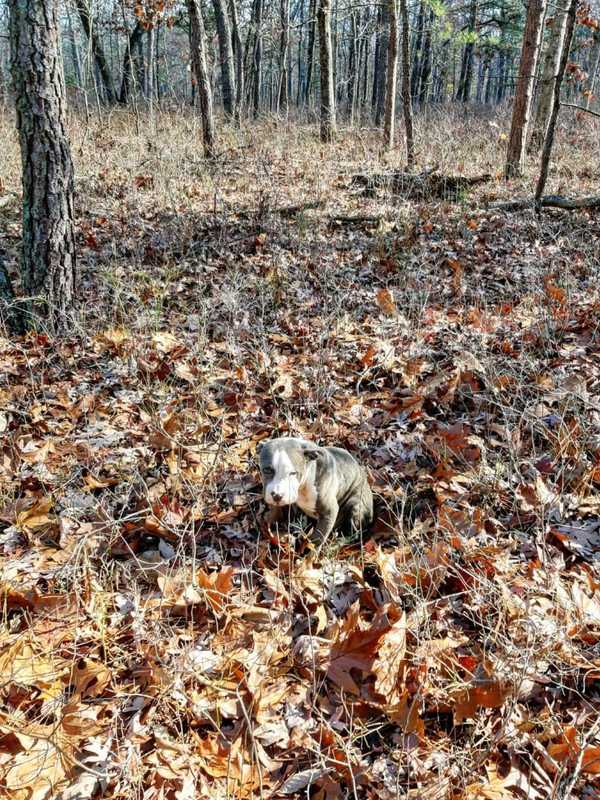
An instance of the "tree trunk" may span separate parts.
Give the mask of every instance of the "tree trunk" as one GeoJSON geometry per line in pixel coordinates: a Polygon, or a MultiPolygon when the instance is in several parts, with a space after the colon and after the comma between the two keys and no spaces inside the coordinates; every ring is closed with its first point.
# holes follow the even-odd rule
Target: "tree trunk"
{"type": "Polygon", "coordinates": [[[585,108],[589,109],[592,99],[594,99],[595,84],[597,79],[600,68],[600,32],[597,31],[594,36],[595,48],[594,56],[591,58],[592,64],[591,79],[588,91],[587,91],[585,108]]]}
{"type": "Polygon", "coordinates": [[[461,67],[461,72],[457,94],[457,100],[464,103],[468,102],[470,98],[473,72],[474,50],[474,37],[476,33],[477,21],[477,0],[471,0],[468,25],[470,37],[463,49],[463,57],[461,67]]]}
{"type": "Polygon", "coordinates": [[[424,2],[421,0],[417,21],[416,32],[412,61],[411,84],[412,98],[415,102],[418,98],[419,88],[419,77],[421,70],[421,52],[423,35],[424,19],[424,2]]]}
{"type": "Polygon", "coordinates": [[[429,20],[424,35],[423,47],[419,80],[418,100],[420,105],[424,105],[427,99],[429,81],[431,70],[431,49],[432,32],[434,21],[434,13],[432,8],[429,14],[429,20]]]}
{"type": "Polygon", "coordinates": [[[307,55],[307,65],[306,78],[304,92],[304,103],[308,105],[311,87],[314,61],[314,50],[316,34],[317,0],[310,0],[309,15],[309,29],[307,55]]]}
{"type": "Polygon", "coordinates": [[[231,117],[235,115],[235,72],[231,29],[228,12],[225,0],[213,0],[213,5],[215,16],[220,57],[222,98],[225,113],[231,117]]]}
{"type": "Polygon", "coordinates": [[[279,86],[277,102],[278,106],[277,111],[287,114],[289,101],[288,94],[288,64],[289,42],[290,8],[290,4],[289,0],[281,0],[280,7],[280,19],[281,27],[279,57],[279,86]]]}
{"type": "Polygon", "coordinates": [[[381,62],[380,54],[381,48],[381,41],[383,32],[382,23],[383,6],[379,5],[377,12],[376,21],[375,43],[373,67],[373,77],[371,97],[371,105],[373,113],[375,113],[377,105],[377,96],[379,84],[379,69],[381,62]]]}
{"type": "Polygon", "coordinates": [[[352,126],[354,121],[359,72],[359,54],[358,31],[359,16],[358,12],[352,11],[350,18],[350,43],[348,63],[347,103],[348,115],[352,126]]]}
{"type": "Polygon", "coordinates": [[[34,311],[32,301],[43,296],[42,310],[52,330],[65,332],[70,329],[76,278],[73,195],[74,191],[74,174],[69,141],[66,129],[65,90],[59,34],[58,0],[9,0],[12,71],[16,101],[17,121],[22,158],[23,213],[22,274],[23,293],[27,299],[25,306],[29,314],[34,311]]]}
{"type": "Polygon", "coordinates": [[[214,157],[214,129],[212,95],[206,57],[207,46],[203,20],[198,0],[187,0],[190,23],[190,47],[192,68],[202,120],[204,153],[206,157],[214,157]]]}
{"type": "Polygon", "coordinates": [[[151,110],[153,109],[154,94],[154,56],[155,28],[153,24],[147,31],[146,75],[146,84],[145,91],[151,110]]]}
{"type": "MultiPolygon", "coordinates": [[[[358,98],[362,107],[366,106],[369,81],[369,65],[370,43],[371,36],[368,34],[363,36],[361,50],[362,68],[361,72],[363,82],[362,91],[358,98]]],[[[365,20],[364,25],[365,29],[368,29],[370,18],[370,13],[368,7],[365,11],[365,20]]]]}
{"type": "Polygon", "coordinates": [[[254,21],[255,37],[253,59],[254,80],[253,89],[253,107],[254,115],[258,116],[260,109],[260,105],[262,85],[262,58],[263,54],[262,35],[262,26],[263,0],[255,0],[254,9],[254,21]]]}
{"type": "Polygon", "coordinates": [[[390,26],[389,33],[386,90],[386,98],[384,128],[384,144],[388,149],[392,149],[394,142],[397,81],[398,49],[398,18],[396,0],[388,0],[388,13],[390,26]]]}
{"type": "Polygon", "coordinates": [[[130,97],[133,81],[133,68],[136,55],[136,50],[142,40],[144,29],[139,20],[130,34],[126,45],[122,73],[122,81],[119,99],[119,104],[126,105],[130,97]]]}
{"type": "Polygon", "coordinates": [[[331,11],[330,0],[320,0],[318,15],[320,62],[320,93],[321,97],[320,114],[321,121],[320,128],[320,137],[322,142],[331,142],[336,134],[336,122],[335,99],[333,72],[332,45],[331,32],[331,11]]]}
{"type": "Polygon", "coordinates": [[[83,76],[81,66],[81,60],[79,54],[77,41],[74,29],[69,5],[67,4],[66,8],[67,16],[67,24],[68,36],[76,82],[79,89],[83,89],[84,87],[83,76]]]}
{"type": "Polygon", "coordinates": [[[300,107],[302,100],[302,95],[304,84],[304,74],[303,53],[304,49],[305,1],[299,0],[298,8],[299,10],[299,29],[297,39],[297,49],[296,54],[297,74],[296,97],[296,106],[300,107]]]}
{"type": "Polygon", "coordinates": [[[235,78],[236,90],[236,103],[235,116],[238,123],[241,122],[244,98],[244,57],[237,10],[237,0],[231,0],[232,40],[235,59],[236,74],[235,78]]]}
{"type": "Polygon", "coordinates": [[[389,27],[389,9],[387,2],[381,7],[381,21],[382,29],[380,37],[379,62],[377,69],[376,100],[375,115],[375,124],[377,127],[381,124],[384,117],[385,108],[386,86],[387,80],[386,80],[388,57],[389,27]]]}
{"type": "Polygon", "coordinates": [[[524,34],[516,92],[514,101],[505,172],[505,177],[509,179],[522,174],[525,160],[525,148],[530,115],[534,81],[540,46],[545,0],[529,0],[528,10],[524,34]]]}
{"type": "Polygon", "coordinates": [[[407,0],[399,0],[402,29],[402,45],[401,49],[402,69],[402,94],[407,156],[407,171],[413,170],[415,161],[411,95],[410,74],[410,58],[409,17],[407,6],[407,0]]]}
{"type": "Polygon", "coordinates": [[[543,63],[540,93],[528,152],[538,152],[543,145],[553,102],[554,88],[560,61],[567,20],[567,10],[558,6],[555,16],[548,21],[550,31],[543,63]]]}
{"type": "Polygon", "coordinates": [[[76,0],[76,5],[84,32],[90,44],[96,68],[101,78],[106,101],[110,104],[114,104],[116,100],[116,94],[110,69],[99,37],[93,24],[88,3],[88,0],[76,0]]]}
{"type": "Polygon", "coordinates": [[[570,0],[566,17],[566,22],[557,74],[553,84],[552,108],[546,132],[542,156],[540,173],[536,188],[535,199],[538,214],[541,206],[541,200],[546,184],[550,159],[554,140],[555,128],[560,108],[560,91],[567,64],[575,27],[578,0],[570,0]]]}

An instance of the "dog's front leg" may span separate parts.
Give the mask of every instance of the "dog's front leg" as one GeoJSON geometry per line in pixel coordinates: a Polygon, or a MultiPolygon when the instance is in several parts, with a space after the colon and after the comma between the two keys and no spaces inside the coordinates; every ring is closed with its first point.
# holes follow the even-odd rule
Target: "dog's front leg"
{"type": "Polygon", "coordinates": [[[336,504],[330,506],[326,509],[321,509],[320,512],[315,529],[314,537],[320,544],[324,543],[332,531],[336,523],[339,511],[339,506],[336,504]]]}
{"type": "Polygon", "coordinates": [[[271,506],[265,515],[265,521],[268,527],[279,522],[283,519],[283,507],[279,506],[271,506]]]}

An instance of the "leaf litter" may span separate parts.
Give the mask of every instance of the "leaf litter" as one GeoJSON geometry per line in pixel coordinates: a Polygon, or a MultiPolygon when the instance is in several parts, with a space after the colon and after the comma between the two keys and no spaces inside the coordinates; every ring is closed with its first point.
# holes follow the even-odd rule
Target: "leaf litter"
{"type": "Polygon", "coordinates": [[[123,223],[100,181],[82,208],[84,292],[97,314],[70,338],[58,341],[38,332],[18,341],[0,340],[0,549],[2,606],[0,760],[3,789],[17,800],[102,796],[160,798],[210,797],[421,798],[546,798],[557,794],[573,774],[575,797],[590,799],[597,788],[600,696],[600,391],[598,317],[598,221],[592,214],[534,216],[484,212],[436,201],[403,204],[386,196],[366,202],[388,216],[382,225],[333,225],[327,215],[354,210],[344,177],[332,178],[321,209],[286,217],[233,193],[243,171],[266,193],[261,163],[288,176],[298,164],[298,153],[264,153],[256,143],[254,168],[234,160],[222,168],[223,205],[209,215],[201,189],[179,212],[152,203],[161,181],[144,181],[146,204],[123,223]],[[335,539],[319,554],[311,548],[302,519],[270,530],[264,525],[254,447],[267,436],[290,433],[348,447],[365,463],[378,499],[373,535],[362,544],[335,539]],[[111,241],[115,241],[113,274],[105,281],[101,268],[111,241]]]}

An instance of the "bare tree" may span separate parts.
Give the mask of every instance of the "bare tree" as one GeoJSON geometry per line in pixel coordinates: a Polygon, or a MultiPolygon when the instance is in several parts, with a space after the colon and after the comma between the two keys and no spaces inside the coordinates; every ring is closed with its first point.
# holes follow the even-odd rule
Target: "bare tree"
{"type": "Polygon", "coordinates": [[[281,0],[280,7],[280,21],[281,25],[280,40],[279,63],[279,83],[277,103],[278,110],[287,114],[289,101],[288,94],[288,64],[289,42],[290,10],[290,0],[281,0]]]}
{"type": "Polygon", "coordinates": [[[413,170],[415,161],[413,125],[412,118],[411,80],[409,67],[410,63],[409,14],[408,16],[407,0],[399,0],[401,20],[402,24],[402,46],[401,50],[402,72],[402,93],[403,111],[405,126],[406,147],[407,153],[407,170],[413,170]]]}
{"type": "Polygon", "coordinates": [[[142,40],[144,29],[142,24],[139,20],[129,35],[127,40],[123,62],[123,66],[121,87],[119,97],[119,103],[125,105],[128,101],[131,92],[133,81],[133,69],[135,54],[142,40]]]}
{"type": "Polygon", "coordinates": [[[212,94],[207,66],[206,51],[206,38],[203,20],[198,0],[187,0],[187,4],[190,21],[190,45],[192,68],[202,120],[204,154],[211,158],[214,154],[214,128],[212,94]]]}
{"type": "Polygon", "coordinates": [[[64,331],[70,328],[76,281],[73,196],[74,192],[74,172],[66,126],[64,78],[59,33],[58,0],[9,0],[11,61],[16,102],[17,122],[22,158],[23,211],[23,233],[21,269],[23,290],[26,297],[24,308],[30,314],[41,311],[54,331],[64,331]],[[41,298],[41,305],[34,303],[41,298]]]}
{"type": "Polygon", "coordinates": [[[116,100],[116,94],[110,68],[104,51],[99,33],[96,28],[91,12],[89,4],[89,0],[76,0],[76,4],[83,29],[89,42],[93,57],[98,73],[102,80],[102,85],[106,100],[109,104],[113,104],[116,100]]]}
{"type": "Polygon", "coordinates": [[[545,8],[545,0],[529,0],[528,12],[525,27],[518,78],[514,103],[504,176],[508,179],[522,174],[524,168],[526,143],[532,102],[533,88],[541,42],[542,24],[545,8]]]}
{"type": "Polygon", "coordinates": [[[213,0],[219,47],[221,70],[221,81],[223,104],[226,114],[234,117],[236,96],[235,81],[235,73],[233,47],[230,22],[227,8],[226,0],[213,0]]]}
{"type": "Polygon", "coordinates": [[[567,20],[567,10],[558,6],[554,16],[548,20],[549,34],[543,64],[539,97],[529,148],[530,152],[538,151],[543,145],[551,111],[555,85],[558,72],[567,20]]]}
{"type": "Polygon", "coordinates": [[[396,102],[397,82],[398,50],[398,17],[396,0],[388,0],[389,32],[387,73],[386,88],[386,99],[384,129],[384,143],[387,148],[392,149],[394,142],[396,102]]]}
{"type": "Polygon", "coordinates": [[[314,50],[316,26],[317,6],[317,0],[310,0],[308,25],[307,64],[306,77],[305,82],[303,100],[307,106],[309,98],[312,82],[313,69],[314,61],[314,50]]]}
{"type": "Polygon", "coordinates": [[[232,38],[236,70],[236,103],[235,116],[238,122],[241,121],[244,98],[244,56],[239,23],[237,9],[237,0],[231,0],[230,6],[232,26],[232,38]]]}
{"type": "Polygon", "coordinates": [[[322,142],[329,142],[333,140],[336,134],[336,119],[335,100],[331,28],[331,9],[330,0],[320,0],[318,15],[320,62],[320,92],[321,96],[320,119],[320,137],[322,142]]]}
{"type": "Polygon", "coordinates": [[[575,26],[578,0],[570,0],[566,16],[566,22],[557,74],[553,86],[552,108],[547,128],[542,155],[540,173],[536,188],[535,198],[536,208],[539,214],[542,197],[546,184],[550,159],[554,140],[555,128],[560,108],[560,99],[561,87],[567,64],[575,26]]]}

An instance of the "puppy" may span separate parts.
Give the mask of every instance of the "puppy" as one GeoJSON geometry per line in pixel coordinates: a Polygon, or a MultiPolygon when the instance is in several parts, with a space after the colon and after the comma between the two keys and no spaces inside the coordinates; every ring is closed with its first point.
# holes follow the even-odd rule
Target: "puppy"
{"type": "Polygon", "coordinates": [[[297,438],[280,438],[261,443],[257,449],[264,488],[264,500],[272,508],[267,521],[273,522],[281,518],[283,507],[295,504],[308,516],[316,520],[315,536],[323,542],[334,528],[340,528],[350,533],[361,533],[369,527],[373,518],[373,497],[365,471],[348,451],[335,447],[320,447],[308,441],[297,438]]]}

